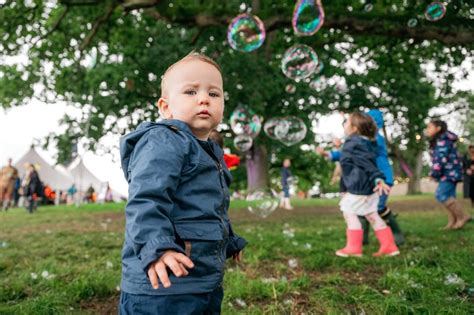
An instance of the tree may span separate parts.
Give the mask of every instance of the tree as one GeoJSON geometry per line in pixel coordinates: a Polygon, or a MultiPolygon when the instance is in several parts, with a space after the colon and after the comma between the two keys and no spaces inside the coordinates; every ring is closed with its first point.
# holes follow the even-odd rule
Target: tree
{"type": "MultiPolygon", "coordinates": [[[[278,116],[295,115],[303,119],[308,127],[322,114],[337,110],[348,112],[374,106],[382,108],[392,117],[393,147],[401,147],[395,151],[412,166],[421,161],[410,157],[420,156],[424,146],[418,137],[430,109],[453,97],[451,86],[455,78],[451,68],[465,76],[467,71],[459,67],[463,60],[472,58],[474,35],[471,9],[468,1],[452,0],[443,19],[435,23],[419,18],[417,26],[412,28],[407,25],[408,19],[421,16],[427,4],[423,1],[372,1],[373,9],[367,13],[359,0],[323,1],[326,15],[323,27],[316,35],[309,37],[294,37],[291,27],[294,0],[262,1],[210,0],[204,1],[117,0],[97,1],[91,0],[31,1],[7,1],[1,5],[1,48],[7,56],[0,66],[0,106],[7,108],[23,104],[33,97],[49,102],[65,101],[82,110],[82,117],[65,117],[63,123],[67,128],[64,134],[53,135],[48,139],[60,148],[59,162],[71,154],[72,145],[82,139],[92,149],[96,149],[99,138],[108,133],[123,134],[145,120],[154,120],[159,116],[154,104],[160,95],[159,80],[166,67],[193,49],[206,53],[217,60],[223,68],[226,93],[226,118],[241,103],[249,106],[260,115],[266,118],[278,116]],[[281,57],[285,50],[296,42],[308,44],[315,49],[325,66],[317,84],[309,86],[308,81],[294,83],[282,75],[280,68],[281,57]],[[264,21],[268,35],[263,46],[253,53],[242,53],[231,50],[226,41],[227,24],[236,14],[249,8],[264,21]],[[7,57],[27,54],[29,60],[19,65],[7,57]],[[430,78],[424,69],[426,64],[434,64],[437,79],[430,78]],[[298,87],[294,94],[286,93],[285,86],[291,83],[298,87]]],[[[284,156],[293,156],[297,166],[302,155],[299,146],[286,147],[262,135],[257,138],[247,163],[250,188],[268,185],[268,168],[276,167],[284,156]]],[[[314,134],[310,131],[303,143],[313,143],[314,134]]],[[[308,181],[314,176],[303,170],[300,174],[308,181]]]]}

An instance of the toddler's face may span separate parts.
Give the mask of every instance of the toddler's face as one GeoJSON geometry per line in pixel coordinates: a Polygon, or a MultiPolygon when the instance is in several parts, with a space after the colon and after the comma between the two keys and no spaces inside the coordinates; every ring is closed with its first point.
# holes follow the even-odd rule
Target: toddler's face
{"type": "Polygon", "coordinates": [[[351,117],[349,116],[344,122],[343,126],[344,128],[344,132],[346,136],[349,136],[355,133],[358,130],[352,125],[351,121],[351,117]]]}
{"type": "Polygon", "coordinates": [[[181,61],[177,64],[166,74],[165,79],[164,90],[158,103],[161,113],[168,119],[177,119],[187,123],[196,137],[202,140],[207,140],[209,134],[222,120],[224,108],[223,83],[221,74],[214,66],[198,59],[190,59],[181,61]]]}
{"type": "Polygon", "coordinates": [[[425,130],[425,135],[429,138],[431,138],[435,136],[436,134],[441,128],[436,126],[435,124],[429,123],[428,124],[425,130]]]}

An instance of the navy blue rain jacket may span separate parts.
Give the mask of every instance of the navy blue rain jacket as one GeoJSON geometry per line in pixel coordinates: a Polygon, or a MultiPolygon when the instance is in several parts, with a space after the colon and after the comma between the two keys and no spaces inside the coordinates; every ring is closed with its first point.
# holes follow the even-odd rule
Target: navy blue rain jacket
{"type": "Polygon", "coordinates": [[[378,168],[376,164],[377,148],[376,143],[358,135],[354,135],[347,138],[342,148],[340,163],[342,169],[341,188],[341,192],[348,192],[357,195],[370,195],[374,193],[375,183],[375,179],[385,179],[384,175],[378,168]]]}
{"type": "Polygon", "coordinates": [[[178,120],[166,120],[158,123],[143,123],[138,128],[121,139],[120,148],[122,167],[129,186],[129,197],[126,209],[125,241],[122,252],[122,276],[121,287],[123,291],[134,294],[161,295],[206,293],[212,291],[222,285],[225,259],[239,252],[246,244],[245,240],[234,234],[227,213],[230,201],[228,188],[231,182],[231,176],[223,160],[223,153],[220,147],[212,141],[200,141],[194,136],[186,123],[178,120]],[[177,278],[169,271],[171,287],[165,289],[160,282],[160,289],[153,289],[147,276],[147,271],[150,264],[161,257],[166,250],[173,250],[188,255],[194,264],[188,276],[177,278]]]}

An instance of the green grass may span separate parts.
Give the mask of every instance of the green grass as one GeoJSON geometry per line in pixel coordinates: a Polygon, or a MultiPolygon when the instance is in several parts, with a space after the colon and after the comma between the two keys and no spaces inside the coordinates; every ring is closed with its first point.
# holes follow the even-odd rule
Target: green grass
{"type": "MultiPolygon", "coordinates": [[[[233,202],[231,211],[235,230],[249,240],[242,264],[228,263],[225,281],[225,297],[222,314],[342,314],[474,314],[474,224],[470,224],[462,231],[442,232],[437,229],[446,222],[446,215],[433,201],[433,196],[420,196],[391,198],[394,209],[414,209],[418,211],[401,211],[399,221],[407,235],[407,244],[401,248],[402,255],[394,258],[373,259],[370,254],[376,250],[376,242],[373,237],[362,259],[344,259],[335,257],[333,252],[344,245],[344,223],[336,208],[338,200],[296,200],[292,203],[299,208],[292,212],[278,211],[266,219],[259,219],[245,211],[245,203],[241,201],[233,202]],[[458,283],[444,284],[449,275],[462,279],[458,283]],[[294,230],[294,236],[284,234],[283,230],[294,230]],[[296,261],[297,267],[289,267],[289,260],[296,261]]],[[[0,314],[44,314],[101,313],[114,312],[119,293],[117,289],[120,281],[120,253],[123,240],[123,203],[74,207],[44,207],[31,216],[21,208],[0,214],[0,314]],[[44,270],[53,277],[42,277],[44,270]]]]}

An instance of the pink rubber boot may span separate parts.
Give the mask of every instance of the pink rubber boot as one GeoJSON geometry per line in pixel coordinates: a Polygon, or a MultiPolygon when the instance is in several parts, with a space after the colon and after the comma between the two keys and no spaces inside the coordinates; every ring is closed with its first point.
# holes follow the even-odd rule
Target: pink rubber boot
{"type": "Polygon", "coordinates": [[[395,256],[400,254],[399,250],[394,240],[394,236],[389,226],[385,228],[375,231],[375,234],[380,243],[380,247],[377,253],[373,254],[373,256],[395,256]]]}
{"type": "Polygon", "coordinates": [[[346,247],[337,251],[336,250],[336,255],[342,257],[347,257],[351,256],[360,257],[362,256],[362,247],[363,235],[363,231],[362,229],[358,230],[351,230],[347,229],[346,232],[346,236],[347,238],[346,243],[346,247]]]}

